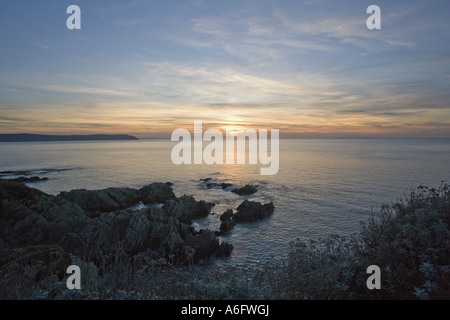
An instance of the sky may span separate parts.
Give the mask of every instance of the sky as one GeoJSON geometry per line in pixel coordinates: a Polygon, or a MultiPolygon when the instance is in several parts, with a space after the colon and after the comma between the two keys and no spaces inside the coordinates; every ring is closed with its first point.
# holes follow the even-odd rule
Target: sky
{"type": "Polygon", "coordinates": [[[366,137],[409,138],[450,137],[450,1],[320,0],[247,1],[185,0],[134,0],[130,1],[100,0],[1,0],[0,8],[0,133],[81,134],[104,133],[125,133],[141,137],[170,137],[171,131],[181,128],[192,130],[195,119],[203,122],[204,128],[280,129],[280,137],[305,138],[366,137]],[[381,10],[381,30],[369,30],[366,25],[368,5],[377,4],[381,10]],[[65,24],[69,16],[66,12],[69,5],[78,5],[81,10],[81,30],[69,30],[65,24]]]}

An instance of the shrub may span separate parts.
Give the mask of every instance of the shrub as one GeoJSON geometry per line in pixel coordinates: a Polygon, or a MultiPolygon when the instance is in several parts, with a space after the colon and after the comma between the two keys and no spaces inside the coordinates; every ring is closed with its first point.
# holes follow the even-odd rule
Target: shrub
{"type": "Polygon", "coordinates": [[[438,189],[420,186],[395,204],[382,206],[379,213],[373,213],[367,222],[362,224],[360,232],[348,240],[339,236],[334,236],[314,242],[297,241],[293,243],[284,276],[278,276],[278,286],[286,289],[281,292],[275,288],[280,297],[292,299],[397,299],[450,299],[450,193],[448,185],[443,183],[438,189]],[[382,273],[382,290],[369,290],[366,286],[367,277],[366,268],[371,265],[380,266],[382,273]]]}

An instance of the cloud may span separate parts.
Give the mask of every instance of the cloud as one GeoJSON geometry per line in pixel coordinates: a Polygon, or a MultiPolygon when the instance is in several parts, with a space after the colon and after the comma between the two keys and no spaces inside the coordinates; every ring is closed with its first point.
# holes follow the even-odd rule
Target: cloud
{"type": "Polygon", "coordinates": [[[37,91],[46,91],[62,93],[67,93],[86,94],[90,95],[111,96],[132,96],[132,93],[123,91],[119,91],[114,89],[109,89],[94,87],[78,87],[55,85],[31,85],[9,84],[3,84],[2,87],[17,90],[26,91],[30,90],[37,91]]]}
{"type": "Polygon", "coordinates": [[[55,49],[45,44],[39,42],[33,41],[31,41],[31,43],[41,48],[42,49],[46,50],[55,54],[61,56],[71,59],[81,61],[86,62],[87,60],[83,58],[69,54],[55,49]]]}

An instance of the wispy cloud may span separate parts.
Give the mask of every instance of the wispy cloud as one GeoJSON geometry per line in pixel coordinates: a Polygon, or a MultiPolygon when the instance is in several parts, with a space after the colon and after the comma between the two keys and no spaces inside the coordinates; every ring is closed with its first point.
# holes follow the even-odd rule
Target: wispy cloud
{"type": "Polygon", "coordinates": [[[386,2],[382,4],[382,31],[367,31],[365,7],[359,0],[338,2],[324,0],[215,2],[198,0],[167,2],[141,1],[91,2],[82,8],[91,15],[85,15],[83,33],[48,32],[18,25],[0,31],[3,42],[0,64],[0,123],[3,131],[48,130],[82,132],[117,131],[135,133],[169,132],[174,128],[191,126],[194,119],[202,120],[210,126],[235,123],[251,127],[276,127],[285,132],[335,135],[339,133],[402,134],[420,132],[450,133],[449,57],[450,23],[445,14],[448,4],[436,6],[437,2],[386,2]]]}
{"type": "Polygon", "coordinates": [[[87,60],[78,56],[73,55],[59,50],[57,50],[48,45],[39,42],[33,41],[31,41],[32,44],[39,47],[40,48],[48,51],[54,54],[58,55],[75,60],[86,62],[87,60]]]}

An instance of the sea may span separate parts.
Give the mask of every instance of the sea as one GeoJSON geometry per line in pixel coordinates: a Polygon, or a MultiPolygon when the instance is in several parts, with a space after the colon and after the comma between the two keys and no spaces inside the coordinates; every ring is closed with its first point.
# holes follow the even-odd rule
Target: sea
{"type": "Polygon", "coordinates": [[[367,221],[371,213],[378,213],[382,204],[392,204],[419,185],[425,185],[437,188],[443,181],[450,182],[450,139],[281,139],[279,143],[279,171],[276,175],[264,176],[260,174],[261,164],[187,165],[174,165],[171,159],[171,152],[176,143],[166,139],[143,139],[136,141],[41,142],[0,143],[0,178],[17,177],[13,172],[22,171],[22,175],[45,177],[49,180],[26,184],[52,195],[75,189],[96,190],[111,187],[124,187],[139,188],[153,182],[172,182],[176,196],[191,195],[197,199],[216,203],[210,216],[193,221],[193,226],[198,229],[218,230],[220,226],[220,215],[227,209],[235,209],[246,199],[263,203],[273,202],[275,209],[271,217],[255,223],[239,224],[226,236],[220,236],[220,241],[230,242],[234,248],[229,258],[211,260],[210,265],[258,268],[264,265],[274,266],[284,263],[293,239],[317,239],[333,234],[348,236],[359,231],[361,222],[367,221]],[[229,183],[236,187],[248,184],[256,186],[258,191],[254,195],[240,196],[220,187],[209,188],[203,179],[208,179],[208,183],[229,183]]]}

